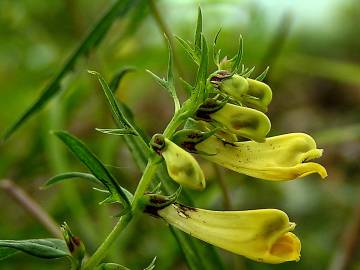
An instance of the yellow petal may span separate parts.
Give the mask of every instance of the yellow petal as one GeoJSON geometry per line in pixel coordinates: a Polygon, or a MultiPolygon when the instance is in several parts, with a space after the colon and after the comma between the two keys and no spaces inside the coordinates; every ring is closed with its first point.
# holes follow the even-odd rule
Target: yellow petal
{"type": "Polygon", "coordinates": [[[239,106],[227,103],[219,110],[215,112],[210,115],[211,119],[212,119],[220,123],[227,128],[228,131],[242,137],[261,142],[264,141],[266,136],[270,130],[271,124],[269,118],[263,113],[254,109],[239,106]]]}
{"type": "Polygon", "coordinates": [[[178,183],[182,185],[193,189],[197,189],[201,190],[205,188],[206,184],[205,179],[203,172],[195,158],[189,153],[184,150],[171,141],[165,138],[165,147],[161,154],[164,158],[167,168],[168,173],[171,178],[178,183]]]}
{"type": "Polygon", "coordinates": [[[290,222],[287,215],[282,211],[275,209],[267,209],[243,211],[212,211],[195,208],[191,208],[178,204],[173,204],[158,211],[159,216],[165,219],[168,223],[189,234],[199,239],[229,251],[249,258],[253,260],[270,263],[280,263],[293,260],[298,260],[300,256],[300,242],[295,235],[287,233],[295,228],[295,224],[290,222]]]}
{"type": "Polygon", "coordinates": [[[293,133],[267,138],[264,143],[258,143],[250,141],[232,143],[232,144],[224,142],[214,136],[209,138],[203,142],[196,145],[196,149],[200,151],[214,154],[203,157],[209,160],[234,171],[258,178],[269,180],[289,180],[306,176],[313,173],[317,173],[324,179],[327,175],[326,169],[322,166],[316,163],[307,161],[322,156],[322,150],[316,148],[316,144],[312,137],[303,133],[293,133]]]}
{"type": "Polygon", "coordinates": [[[287,261],[299,261],[300,259],[301,243],[297,236],[294,234],[290,232],[289,232],[277,239],[277,240],[272,246],[269,253],[267,261],[271,262],[276,263],[280,260],[287,261]]]}

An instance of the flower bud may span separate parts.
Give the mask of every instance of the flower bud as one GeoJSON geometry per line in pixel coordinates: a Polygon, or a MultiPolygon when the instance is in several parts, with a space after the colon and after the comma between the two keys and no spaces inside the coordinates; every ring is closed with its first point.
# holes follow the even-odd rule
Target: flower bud
{"type": "Polygon", "coordinates": [[[290,232],[294,229],[295,223],[290,222],[286,213],[276,209],[266,209],[242,211],[213,211],[189,207],[175,203],[158,210],[152,215],[162,217],[165,221],[192,236],[236,254],[242,255],[253,260],[263,262],[276,264],[291,261],[298,261],[300,257],[301,244],[296,235],[290,232]]]}
{"type": "Polygon", "coordinates": [[[211,82],[215,85],[223,92],[227,94],[240,101],[244,98],[242,97],[247,94],[249,87],[248,81],[243,77],[237,74],[232,75],[234,76],[228,77],[221,77],[220,81],[216,81],[213,76],[211,80],[211,82]]]}
{"type": "Polygon", "coordinates": [[[168,173],[171,178],[176,182],[183,186],[191,188],[200,190],[204,189],[206,185],[205,178],[203,172],[195,158],[189,153],[168,139],[163,137],[164,136],[158,134],[153,137],[151,144],[153,148],[159,145],[159,148],[155,148],[155,151],[159,154],[161,154],[165,161],[168,173]]]}
{"type": "Polygon", "coordinates": [[[270,103],[272,99],[272,92],[270,87],[266,84],[260,81],[252,79],[246,78],[237,74],[232,75],[226,71],[219,71],[209,80],[215,88],[216,88],[237,100],[244,105],[261,111],[266,112],[267,108],[270,103]]]}
{"type": "Polygon", "coordinates": [[[67,223],[65,223],[61,226],[61,230],[63,234],[64,239],[72,257],[72,262],[78,266],[82,265],[81,264],[85,254],[85,247],[83,243],[79,237],[73,235],[67,223]]]}
{"type": "Polygon", "coordinates": [[[259,142],[263,142],[271,127],[270,119],[263,113],[254,109],[239,106],[227,103],[215,112],[208,113],[204,112],[204,106],[200,107],[196,116],[199,118],[203,118],[204,121],[210,121],[205,118],[209,118],[221,124],[225,129],[227,131],[236,135],[259,142]]]}

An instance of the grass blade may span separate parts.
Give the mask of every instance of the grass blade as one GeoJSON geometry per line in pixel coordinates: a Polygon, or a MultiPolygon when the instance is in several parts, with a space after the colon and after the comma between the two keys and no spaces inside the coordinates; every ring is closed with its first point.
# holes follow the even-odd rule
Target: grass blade
{"type": "Polygon", "coordinates": [[[7,139],[26,121],[35,113],[39,111],[47,102],[61,90],[60,83],[64,76],[72,70],[78,58],[88,52],[92,48],[99,44],[117,17],[124,16],[130,9],[133,6],[139,1],[137,0],[117,0],[113,5],[100,19],[78,47],[72,54],[51,82],[47,85],[38,99],[17,119],[15,123],[6,130],[3,136],[3,140],[7,139]]]}

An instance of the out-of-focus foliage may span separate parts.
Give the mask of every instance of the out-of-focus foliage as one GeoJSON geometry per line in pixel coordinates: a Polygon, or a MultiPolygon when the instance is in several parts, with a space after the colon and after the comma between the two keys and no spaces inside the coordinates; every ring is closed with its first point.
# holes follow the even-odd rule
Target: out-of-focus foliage
{"type": "MultiPolygon", "coordinates": [[[[220,171],[229,190],[231,209],[279,208],[286,211],[297,224],[296,233],[302,241],[302,257],[300,262],[272,266],[256,263],[226,252],[220,252],[228,269],[260,270],[265,269],[337,269],[341,252],[347,253],[347,269],[360,269],[360,247],[345,245],[358,238],[357,231],[350,226],[359,222],[360,165],[360,6],[357,0],[328,1],[327,8],[311,8],[314,1],[299,1],[285,9],[287,1],[234,1],[180,1],[162,0],[155,3],[172,33],[192,41],[198,3],[203,9],[205,35],[211,40],[222,26],[217,48],[223,48],[222,53],[232,56],[236,51],[239,33],[243,35],[245,50],[244,60],[248,67],[256,65],[255,75],[260,74],[269,64],[270,70],[266,80],[273,90],[273,100],[269,108],[269,117],[272,121],[271,135],[293,132],[305,132],[315,135],[319,148],[325,149],[322,161],[330,174],[325,182],[309,175],[305,180],[282,183],[271,183],[253,179],[225,170],[220,171]],[[309,11],[305,17],[301,10],[309,11]]],[[[117,94],[134,112],[139,123],[150,135],[162,129],[172,113],[173,102],[144,69],[150,69],[156,74],[165,75],[167,63],[167,45],[147,6],[131,11],[126,19],[116,21],[101,44],[78,62],[72,73],[62,81],[63,93],[21,128],[5,143],[0,146],[0,179],[12,179],[46,209],[59,224],[65,220],[87,245],[87,250],[92,252],[113,226],[116,209],[97,206],[103,195],[89,189],[86,181],[64,183],[47,190],[39,189],[50,176],[67,171],[84,171],[83,167],[48,131],[55,129],[66,129],[80,137],[96,152],[121,183],[133,192],[140,175],[120,137],[101,134],[94,129],[115,127],[98,83],[86,73],[88,69],[100,71],[108,79],[123,67],[132,66],[138,70],[127,74],[117,94]]],[[[59,69],[111,1],[39,1],[21,1],[1,0],[0,8],[0,132],[4,131],[39,95],[40,91],[59,69]]],[[[121,237],[109,258],[132,269],[142,269],[157,255],[156,269],[186,269],[185,263],[175,241],[163,221],[144,216],[121,237]]],[[[0,239],[18,239],[52,237],[32,216],[11,199],[4,189],[0,189],[0,239]]],[[[223,209],[224,197],[217,179],[219,174],[208,162],[201,160],[209,186],[203,193],[191,192],[198,206],[209,209],[223,209]]],[[[59,260],[58,266],[26,256],[18,256],[0,262],[0,269],[65,269],[67,260],[59,260]]],[[[186,79],[194,78],[196,68],[179,44],[175,42],[174,54],[181,67],[181,76],[186,79]]]]}

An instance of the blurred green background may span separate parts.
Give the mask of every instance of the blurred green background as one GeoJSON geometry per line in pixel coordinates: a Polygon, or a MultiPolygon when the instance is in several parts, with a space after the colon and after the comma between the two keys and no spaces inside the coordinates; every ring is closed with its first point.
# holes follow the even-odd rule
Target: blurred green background
{"type": "MultiPolygon", "coordinates": [[[[252,270],[279,269],[327,269],[331,270],[360,269],[360,164],[360,4],[358,0],[296,0],[236,0],[220,1],[162,0],[155,1],[159,12],[171,33],[192,41],[198,5],[203,9],[204,31],[210,45],[218,29],[222,28],[218,45],[224,55],[232,56],[236,52],[239,34],[243,34],[245,49],[244,64],[257,67],[253,75],[259,75],[267,65],[271,67],[267,81],[272,88],[274,97],[269,109],[269,116],[272,122],[272,135],[294,132],[305,132],[313,135],[325,152],[320,161],[328,170],[329,176],[324,182],[317,176],[309,176],[304,179],[282,183],[275,183],[254,179],[225,170],[216,171],[210,163],[200,161],[210,184],[203,193],[191,192],[198,207],[221,210],[227,207],[235,210],[265,208],[278,208],[286,211],[292,221],[297,223],[296,233],[302,241],[302,257],[300,262],[272,266],[254,262],[218,249],[227,269],[252,270]],[[231,199],[226,203],[218,177],[221,174],[231,199]]],[[[80,137],[106,163],[122,185],[134,192],[140,174],[120,137],[100,134],[94,129],[114,127],[109,110],[97,82],[86,73],[88,69],[97,70],[109,80],[120,69],[128,66],[135,67],[137,71],[127,75],[120,85],[119,96],[134,112],[139,125],[150,135],[163,129],[172,114],[173,104],[166,92],[157,85],[144,70],[149,69],[158,75],[166,74],[167,52],[161,30],[146,0],[125,16],[116,20],[101,44],[79,60],[72,72],[62,80],[62,92],[0,147],[0,179],[11,180],[35,200],[59,223],[67,221],[74,233],[82,237],[91,253],[111,229],[115,221],[116,208],[97,204],[104,197],[82,181],[65,183],[46,190],[38,189],[50,177],[63,171],[87,171],[48,131],[65,128],[80,137]]],[[[60,68],[73,50],[113,1],[57,0],[52,1],[32,0],[13,1],[0,0],[0,131],[4,132],[35,99],[60,68]]],[[[108,258],[132,269],[142,269],[157,255],[156,269],[186,269],[185,261],[165,223],[145,215],[121,237],[108,258]]],[[[53,237],[26,209],[14,200],[8,187],[0,184],[0,239],[21,239],[53,237]]],[[[50,261],[33,258],[27,255],[17,255],[7,260],[0,261],[0,269],[66,269],[66,260],[50,261]]],[[[176,42],[175,51],[180,75],[191,83],[197,68],[176,42]]]]}

